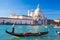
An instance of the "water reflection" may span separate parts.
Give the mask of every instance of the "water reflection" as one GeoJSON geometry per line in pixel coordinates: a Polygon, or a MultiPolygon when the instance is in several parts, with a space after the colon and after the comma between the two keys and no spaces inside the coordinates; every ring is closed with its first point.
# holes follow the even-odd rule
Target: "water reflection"
{"type": "Polygon", "coordinates": [[[24,26],[16,26],[15,31],[18,32],[20,31],[20,33],[29,32],[34,32],[32,33],[41,32],[48,31],[48,29],[43,26],[26,26],[22,25],[24,26]]]}
{"type": "Polygon", "coordinates": [[[42,37],[39,36],[35,37],[37,36],[33,37],[32,36],[30,37],[13,37],[10,39],[8,40],[46,40],[46,37],[40,36],[42,37]]]}
{"type": "Polygon", "coordinates": [[[35,36],[33,37],[12,37],[8,40],[60,40],[59,36],[53,37],[55,36],[36,36],[38,37],[35,36]],[[58,37],[58,38],[57,39],[57,37],[58,37]]]}
{"type": "Polygon", "coordinates": [[[28,29],[27,28],[28,32],[32,32],[36,33],[38,30],[39,26],[29,26],[27,27],[28,29]]]}

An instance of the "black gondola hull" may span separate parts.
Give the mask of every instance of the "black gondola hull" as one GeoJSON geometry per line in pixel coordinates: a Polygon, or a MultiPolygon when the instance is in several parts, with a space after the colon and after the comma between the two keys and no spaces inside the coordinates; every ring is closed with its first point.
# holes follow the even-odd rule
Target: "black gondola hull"
{"type": "Polygon", "coordinates": [[[40,36],[48,34],[48,32],[45,32],[33,33],[26,34],[22,33],[16,33],[10,32],[6,30],[6,34],[7,32],[8,34],[20,37],[29,36],[40,36]]]}

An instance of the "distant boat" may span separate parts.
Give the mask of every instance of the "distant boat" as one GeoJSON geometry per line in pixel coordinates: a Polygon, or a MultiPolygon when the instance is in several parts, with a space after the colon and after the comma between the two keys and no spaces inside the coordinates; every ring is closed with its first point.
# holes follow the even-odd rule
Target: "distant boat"
{"type": "Polygon", "coordinates": [[[60,32],[58,32],[56,33],[60,35],[60,32]]]}
{"type": "Polygon", "coordinates": [[[56,33],[60,35],[60,31],[56,31],[56,33]]]}
{"type": "Polygon", "coordinates": [[[40,36],[48,34],[48,32],[44,32],[32,33],[28,32],[24,33],[16,33],[10,32],[6,30],[6,34],[7,32],[8,34],[20,37],[29,36],[40,36]]]}

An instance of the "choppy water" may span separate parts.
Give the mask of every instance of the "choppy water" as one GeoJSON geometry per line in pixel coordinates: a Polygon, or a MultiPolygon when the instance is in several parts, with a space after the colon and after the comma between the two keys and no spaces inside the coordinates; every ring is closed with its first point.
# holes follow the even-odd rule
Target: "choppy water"
{"type": "Polygon", "coordinates": [[[37,36],[31,37],[33,36],[29,37],[18,37],[10,35],[5,32],[5,31],[7,27],[8,31],[12,31],[12,27],[11,26],[13,25],[0,25],[0,40],[60,40],[60,35],[56,34],[56,31],[58,28],[57,29],[53,27],[49,26],[50,27],[46,28],[43,26],[35,26],[23,25],[15,25],[15,32],[19,33],[30,32],[39,32],[44,31],[48,31],[49,28],[49,33],[47,35],[41,36],[37,36]]]}

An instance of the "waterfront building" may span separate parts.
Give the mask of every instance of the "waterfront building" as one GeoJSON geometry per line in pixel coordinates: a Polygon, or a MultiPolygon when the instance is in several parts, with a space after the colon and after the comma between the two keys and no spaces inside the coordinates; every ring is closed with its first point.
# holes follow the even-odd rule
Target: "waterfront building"
{"type": "Polygon", "coordinates": [[[54,21],[59,23],[60,21],[60,19],[55,19],[54,21]]]}
{"type": "Polygon", "coordinates": [[[60,26],[60,19],[55,19],[54,22],[56,22],[57,26],[60,26]]]}
{"type": "Polygon", "coordinates": [[[1,24],[4,20],[4,23],[8,23],[21,24],[33,24],[46,25],[47,23],[47,19],[43,14],[40,8],[39,3],[37,7],[35,10],[32,10],[34,11],[28,10],[28,15],[27,16],[25,15],[21,15],[11,14],[9,17],[5,18],[0,18],[0,22],[1,24]]]}

